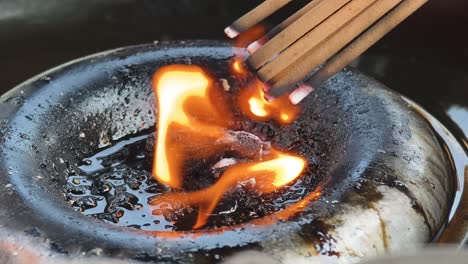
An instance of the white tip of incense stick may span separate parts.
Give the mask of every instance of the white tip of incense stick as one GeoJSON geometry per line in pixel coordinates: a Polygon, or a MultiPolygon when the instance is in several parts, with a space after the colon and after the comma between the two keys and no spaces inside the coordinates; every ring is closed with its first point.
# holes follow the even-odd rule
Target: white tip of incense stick
{"type": "Polygon", "coordinates": [[[264,99],[268,102],[273,102],[275,99],[276,98],[268,94],[264,94],[264,99]]]}
{"type": "Polygon", "coordinates": [[[268,92],[269,91],[271,87],[265,83],[262,83],[262,89],[264,92],[268,92]]]}
{"type": "Polygon", "coordinates": [[[247,51],[251,54],[255,53],[262,45],[259,41],[256,41],[252,43],[247,47],[247,51]]]}
{"type": "Polygon", "coordinates": [[[231,27],[226,27],[224,31],[227,36],[232,39],[233,38],[237,37],[237,36],[241,33],[231,27]]]}
{"type": "Polygon", "coordinates": [[[289,95],[289,99],[291,103],[295,105],[299,103],[308,95],[314,90],[314,88],[306,84],[303,84],[301,85],[289,95]]]}

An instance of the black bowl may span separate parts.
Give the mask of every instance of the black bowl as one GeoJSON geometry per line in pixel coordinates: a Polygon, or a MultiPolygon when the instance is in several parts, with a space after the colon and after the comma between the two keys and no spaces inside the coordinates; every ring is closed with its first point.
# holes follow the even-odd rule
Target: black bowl
{"type": "Polygon", "coordinates": [[[149,232],[120,227],[93,219],[74,210],[65,202],[63,188],[69,170],[78,170],[77,165],[82,159],[98,151],[103,135],[115,141],[154,126],[156,108],[150,82],[155,70],[166,64],[196,64],[205,67],[217,78],[225,78],[229,71],[228,61],[234,57],[234,50],[226,43],[202,41],[191,41],[135,46],[101,53],[62,65],[25,82],[0,98],[0,186],[5,189],[0,193],[0,221],[2,228],[13,233],[20,231],[37,230],[40,237],[52,240],[55,247],[68,252],[89,252],[96,248],[103,248],[103,255],[185,262],[216,261],[235,252],[247,249],[259,249],[282,258],[301,258],[310,253],[354,259],[353,251],[363,255],[395,251],[431,241],[445,222],[453,199],[455,179],[449,158],[428,123],[398,95],[374,80],[354,70],[346,70],[338,74],[302,103],[302,114],[292,125],[279,129],[278,136],[292,134],[314,144],[319,172],[323,188],[321,198],[294,218],[268,225],[260,225],[253,222],[223,229],[180,232],[176,237],[155,232],[149,232]],[[364,230],[357,236],[353,230],[364,230]]]}

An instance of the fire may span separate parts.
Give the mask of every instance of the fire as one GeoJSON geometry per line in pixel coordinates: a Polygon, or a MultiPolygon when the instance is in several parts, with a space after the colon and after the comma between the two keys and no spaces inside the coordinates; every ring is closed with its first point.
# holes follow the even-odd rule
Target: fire
{"type": "Polygon", "coordinates": [[[271,100],[267,100],[264,90],[264,84],[257,79],[256,78],[250,86],[245,88],[239,98],[239,104],[243,112],[252,119],[260,121],[266,121],[270,119],[273,119],[282,124],[285,125],[289,124],[295,120],[299,113],[300,109],[298,106],[292,104],[289,100],[287,95],[277,98],[271,100]]]}
{"type": "MultiPolygon", "coordinates": [[[[234,46],[243,48],[255,41],[259,42],[259,39],[263,37],[266,33],[266,27],[262,25],[257,25],[244,32],[235,38],[234,46]]],[[[232,70],[233,74],[242,75],[247,75],[248,71],[245,68],[243,63],[247,55],[247,54],[240,50],[235,50],[236,54],[232,63],[232,70]]]]}
{"type": "Polygon", "coordinates": [[[241,61],[239,60],[235,60],[233,64],[233,68],[234,72],[241,74],[244,73],[245,70],[244,69],[241,64],[241,61]]]}
{"type": "MultiPolygon", "coordinates": [[[[282,124],[285,125],[289,124],[295,120],[299,112],[299,107],[291,103],[287,95],[271,100],[267,99],[264,90],[268,90],[268,87],[256,78],[249,87],[246,87],[244,92],[241,94],[239,104],[243,112],[252,119],[260,121],[266,121],[270,119],[273,119],[282,124]]],[[[234,45],[240,47],[250,46],[249,52],[251,53],[262,46],[268,39],[266,39],[266,27],[260,24],[253,27],[247,31],[239,35],[236,39],[234,45]]],[[[248,71],[245,68],[243,63],[247,55],[248,54],[236,52],[231,68],[233,73],[239,75],[246,75],[248,71]]]]}
{"type": "MultiPolygon", "coordinates": [[[[219,151],[223,146],[218,146],[216,142],[224,142],[229,130],[228,125],[233,118],[223,107],[223,103],[216,94],[215,83],[199,66],[174,65],[161,68],[153,77],[153,85],[158,104],[158,111],[157,138],[154,157],[153,174],[156,180],[175,189],[182,189],[183,183],[183,177],[181,169],[185,161],[197,159],[201,160],[219,151]]],[[[306,165],[306,161],[301,157],[280,151],[272,147],[262,153],[261,158],[257,158],[232,165],[225,170],[216,183],[205,189],[189,193],[181,191],[162,194],[149,203],[156,206],[155,212],[174,205],[194,206],[199,208],[197,221],[193,228],[203,227],[219,202],[227,192],[246,183],[258,193],[271,193],[291,183],[300,176],[306,165]]],[[[286,102],[287,98],[280,98],[273,101],[267,101],[260,82],[257,79],[251,87],[246,87],[240,96],[239,104],[244,113],[253,119],[260,120],[274,119],[282,124],[287,124],[293,121],[298,113],[298,107],[286,102]]],[[[234,63],[233,68],[240,70],[242,66],[234,63]]]]}
{"type": "Polygon", "coordinates": [[[222,115],[209,98],[208,93],[211,85],[211,81],[205,74],[201,68],[194,66],[173,65],[161,69],[154,77],[153,82],[158,100],[159,111],[158,120],[158,135],[157,139],[153,171],[154,175],[157,180],[174,188],[180,188],[182,179],[180,175],[181,155],[184,151],[184,145],[191,140],[187,137],[182,141],[169,138],[170,132],[177,133],[188,131],[192,133],[190,136],[192,140],[198,137],[219,138],[224,132],[224,128],[215,123],[218,120],[223,120],[222,115]],[[195,117],[195,110],[187,109],[187,103],[192,103],[191,109],[202,109],[206,114],[200,113],[195,117]],[[216,120],[207,120],[209,115],[216,117],[216,120]]]}
{"type": "Polygon", "coordinates": [[[253,189],[261,193],[270,193],[278,189],[291,182],[298,177],[306,165],[305,161],[300,157],[280,153],[279,151],[274,150],[269,160],[261,162],[252,162],[235,165],[227,169],[216,183],[212,186],[206,189],[200,191],[189,193],[180,192],[176,193],[169,193],[161,196],[157,199],[152,201],[152,204],[164,205],[166,203],[172,204],[177,200],[179,204],[187,206],[199,206],[199,212],[197,221],[193,228],[196,229],[205,225],[209,216],[214,210],[216,206],[225,193],[237,186],[249,182],[253,182],[253,189]]]}

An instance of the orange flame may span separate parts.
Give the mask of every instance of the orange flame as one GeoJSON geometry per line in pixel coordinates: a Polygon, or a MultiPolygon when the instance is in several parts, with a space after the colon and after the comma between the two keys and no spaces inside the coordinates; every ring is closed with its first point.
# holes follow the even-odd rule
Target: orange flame
{"type": "Polygon", "coordinates": [[[246,74],[247,71],[246,70],[242,64],[242,60],[240,58],[236,58],[233,63],[232,65],[232,69],[235,74],[242,74],[242,75],[246,74]]]}
{"type": "MultiPolygon", "coordinates": [[[[257,25],[244,32],[235,38],[234,46],[238,47],[243,48],[265,35],[266,31],[266,27],[262,25],[257,25]]],[[[244,61],[248,53],[240,52],[237,50],[234,58],[232,64],[232,70],[233,74],[242,75],[247,75],[248,71],[244,68],[244,61]]]]}
{"type": "Polygon", "coordinates": [[[294,121],[300,112],[300,108],[289,101],[287,95],[268,101],[265,97],[265,93],[263,89],[264,84],[257,79],[256,79],[250,87],[246,87],[239,97],[239,103],[242,111],[253,120],[264,121],[271,119],[273,119],[282,124],[285,125],[289,124],[294,121]]]}
{"type": "MultiPolygon", "coordinates": [[[[173,65],[162,68],[153,78],[153,83],[158,100],[159,111],[158,118],[158,134],[153,167],[153,172],[156,179],[161,182],[174,188],[180,188],[182,177],[180,174],[181,160],[183,153],[188,149],[184,146],[196,137],[218,138],[225,133],[223,127],[218,124],[223,120],[223,116],[210,99],[209,92],[211,85],[211,81],[206,75],[201,68],[195,66],[173,65]],[[181,133],[186,137],[178,138],[169,138],[170,132],[176,133],[181,133]],[[193,133],[191,134],[183,133],[186,131],[193,133]]],[[[200,141],[198,147],[202,147],[200,141]]]]}
{"type": "Polygon", "coordinates": [[[282,153],[274,149],[269,160],[260,162],[251,162],[234,165],[226,170],[218,181],[212,186],[206,189],[200,191],[189,193],[168,193],[151,202],[153,204],[157,204],[161,205],[165,203],[171,204],[175,201],[186,206],[191,206],[195,205],[199,206],[199,212],[197,221],[193,228],[196,229],[205,225],[209,216],[214,210],[219,201],[225,193],[237,185],[253,180],[253,189],[262,193],[270,193],[293,181],[300,175],[306,164],[305,160],[300,157],[282,153]]]}
{"type": "MultiPolygon", "coordinates": [[[[157,140],[155,150],[153,169],[153,174],[156,180],[171,187],[181,189],[183,181],[181,170],[184,161],[196,159],[200,160],[218,151],[222,146],[216,146],[217,142],[223,142],[228,132],[228,123],[231,119],[229,113],[223,108],[223,104],[216,95],[215,82],[198,66],[174,65],[161,68],[153,77],[153,85],[157,98],[159,110],[158,117],[157,140]]],[[[220,199],[231,189],[248,181],[254,181],[253,190],[262,193],[270,193],[279,189],[292,182],[301,174],[306,165],[306,161],[300,157],[271,148],[269,153],[263,155],[263,161],[252,161],[233,165],[225,170],[218,181],[209,188],[192,193],[176,192],[163,194],[150,203],[159,207],[163,203],[172,203],[180,205],[195,206],[199,207],[199,214],[194,228],[199,228],[205,225],[209,216],[215,209],[220,199]]],[[[253,87],[248,87],[240,96],[240,105],[243,111],[250,117],[259,120],[266,120],[272,118],[283,124],[291,123],[299,113],[298,108],[281,98],[271,102],[265,100],[261,82],[256,81],[253,87]]],[[[233,63],[234,70],[243,70],[242,65],[233,63]]],[[[161,211],[162,207],[152,212],[161,211]]]]}
{"type": "MultiPolygon", "coordinates": [[[[251,85],[245,89],[245,90],[241,95],[239,104],[243,112],[252,119],[260,121],[266,121],[270,119],[274,119],[281,124],[286,125],[294,121],[298,115],[300,111],[299,107],[291,103],[287,94],[278,98],[267,100],[264,90],[267,90],[268,87],[256,78],[251,85]]],[[[268,41],[266,34],[267,30],[264,25],[259,24],[244,32],[236,38],[234,45],[238,47],[244,47],[249,46],[253,49],[248,50],[251,53],[261,47],[264,43],[268,41]],[[253,47],[248,44],[254,43],[253,47]]],[[[247,54],[245,53],[237,53],[232,63],[232,73],[240,75],[245,75],[249,72],[245,68],[243,63],[247,54]]]]}
{"type": "MultiPolygon", "coordinates": [[[[252,119],[260,121],[265,121],[270,119],[274,119],[281,124],[286,125],[294,121],[299,112],[299,107],[291,103],[287,95],[271,100],[267,100],[264,91],[267,87],[259,80],[255,79],[251,85],[245,89],[245,90],[241,95],[239,104],[244,113],[252,119]]],[[[245,47],[254,42],[255,49],[259,48],[268,40],[266,36],[266,27],[260,24],[259,24],[244,32],[236,38],[234,45],[238,47],[245,47]]],[[[231,67],[233,74],[242,75],[246,76],[248,72],[244,65],[244,61],[248,53],[244,53],[236,51],[231,67]]]]}

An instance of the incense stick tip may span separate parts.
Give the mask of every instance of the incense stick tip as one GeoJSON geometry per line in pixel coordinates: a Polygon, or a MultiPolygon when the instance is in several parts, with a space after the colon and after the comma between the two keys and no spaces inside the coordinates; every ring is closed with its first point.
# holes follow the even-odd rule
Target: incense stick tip
{"type": "Polygon", "coordinates": [[[252,43],[247,47],[247,51],[251,54],[255,53],[262,45],[258,42],[260,41],[256,41],[252,43]]]}
{"type": "Polygon", "coordinates": [[[291,103],[295,105],[299,104],[302,100],[314,90],[313,87],[310,86],[306,84],[303,84],[301,85],[289,95],[289,99],[291,103]]]}
{"type": "Polygon", "coordinates": [[[226,35],[227,36],[232,39],[233,38],[237,37],[240,33],[238,31],[231,27],[226,27],[224,31],[226,35]]]}

